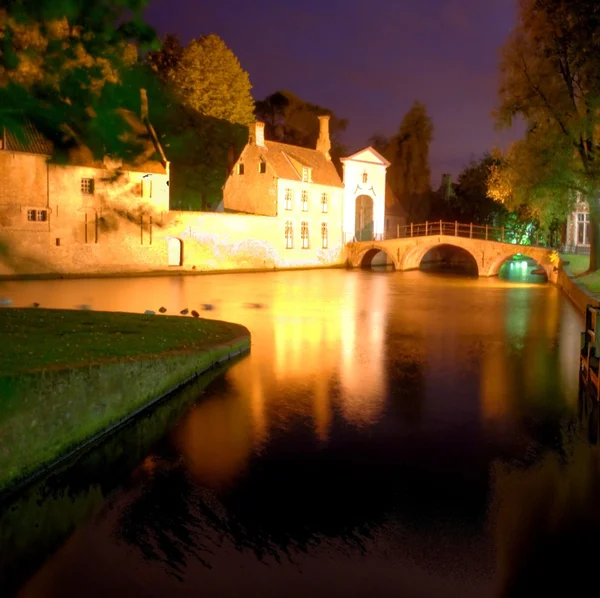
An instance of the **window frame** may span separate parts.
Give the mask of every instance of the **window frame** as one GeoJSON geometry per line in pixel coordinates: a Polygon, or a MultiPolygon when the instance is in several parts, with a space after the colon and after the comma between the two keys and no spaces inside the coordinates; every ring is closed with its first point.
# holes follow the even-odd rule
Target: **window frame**
{"type": "Polygon", "coordinates": [[[322,192],[321,195],[321,212],[324,213],[328,213],[328,208],[329,200],[328,193],[326,192],[322,192]]]}
{"type": "Polygon", "coordinates": [[[284,231],[285,238],[285,249],[293,249],[293,220],[285,220],[285,233],[284,231]]]}
{"type": "Polygon", "coordinates": [[[575,220],[575,238],[577,246],[589,246],[590,232],[590,223],[589,212],[577,212],[575,220]]]}
{"type": "Polygon", "coordinates": [[[306,190],[302,190],[301,195],[301,208],[302,212],[308,212],[309,210],[309,192],[306,190]]]}
{"type": "Polygon", "coordinates": [[[286,188],[284,194],[284,206],[285,210],[290,211],[294,210],[293,209],[293,190],[290,188],[286,188]]]}
{"type": "Polygon", "coordinates": [[[26,218],[28,222],[48,222],[48,208],[27,208],[26,218]]]}
{"type": "Polygon", "coordinates": [[[84,195],[95,195],[95,179],[92,177],[81,177],[80,182],[80,192],[84,195]]]}
{"type": "Polygon", "coordinates": [[[328,249],[328,226],[327,222],[322,222],[321,225],[321,231],[322,249],[328,249]]]}
{"type": "Polygon", "coordinates": [[[301,249],[310,249],[309,221],[301,221],[301,249]]]}

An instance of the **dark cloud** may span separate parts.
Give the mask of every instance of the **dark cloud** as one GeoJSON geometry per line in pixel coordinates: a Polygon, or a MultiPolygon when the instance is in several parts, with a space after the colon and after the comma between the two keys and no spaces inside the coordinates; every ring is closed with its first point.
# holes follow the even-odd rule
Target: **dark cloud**
{"type": "Polygon", "coordinates": [[[234,51],[252,78],[254,97],[260,98],[277,89],[288,89],[308,100],[330,107],[339,115],[351,119],[345,140],[350,150],[359,149],[375,131],[392,135],[415,98],[426,104],[435,128],[431,157],[434,185],[444,171],[456,175],[465,162],[496,145],[504,145],[521,132],[499,134],[494,129],[491,112],[496,102],[498,50],[514,24],[514,4],[503,0],[306,0],[296,4],[272,0],[250,3],[241,0],[193,3],[186,0],[153,0],[146,15],[160,33],[175,32],[186,42],[193,37],[210,33],[218,33],[234,51]]]}

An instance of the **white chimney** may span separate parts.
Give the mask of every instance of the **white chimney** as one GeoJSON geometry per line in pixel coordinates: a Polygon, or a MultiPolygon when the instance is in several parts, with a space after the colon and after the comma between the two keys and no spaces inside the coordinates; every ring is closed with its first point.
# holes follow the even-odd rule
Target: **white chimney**
{"type": "Polygon", "coordinates": [[[331,146],[330,138],[329,133],[329,125],[330,115],[322,115],[317,118],[319,118],[320,128],[319,135],[316,146],[317,151],[323,153],[328,160],[331,160],[330,152],[331,146]]]}
{"type": "Polygon", "coordinates": [[[251,125],[250,126],[249,143],[260,147],[264,147],[264,128],[265,126],[263,122],[258,121],[251,125]]]}

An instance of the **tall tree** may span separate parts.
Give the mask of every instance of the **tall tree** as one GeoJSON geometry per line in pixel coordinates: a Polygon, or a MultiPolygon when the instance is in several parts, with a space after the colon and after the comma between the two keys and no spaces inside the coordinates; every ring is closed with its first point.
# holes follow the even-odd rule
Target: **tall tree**
{"type": "Polygon", "coordinates": [[[265,135],[267,139],[314,149],[319,135],[319,124],[317,116],[322,115],[330,115],[330,128],[331,148],[330,153],[335,164],[339,169],[340,163],[338,159],[346,155],[347,151],[341,140],[341,136],[348,126],[348,119],[337,117],[330,109],[305,101],[288,91],[278,91],[255,103],[255,117],[265,123],[265,135]]]}
{"type": "MultiPolygon", "coordinates": [[[[1,0],[0,5],[0,124],[18,135],[22,134],[24,118],[30,121],[60,148],[83,141],[97,157],[107,153],[129,156],[134,150],[121,134],[127,125],[116,108],[125,107],[130,99],[118,93],[123,72],[136,62],[138,50],[150,47],[155,39],[154,31],[143,22],[142,15],[146,0],[58,0],[51,2],[40,0],[1,0]]],[[[139,88],[136,92],[136,101],[139,106],[139,88]]]]}
{"type": "Polygon", "coordinates": [[[222,189],[228,173],[228,155],[237,153],[247,139],[247,125],[253,121],[254,102],[250,94],[251,86],[249,76],[233,53],[217,35],[210,35],[193,40],[184,47],[175,35],[167,35],[160,50],[147,54],[147,63],[158,76],[163,85],[159,94],[162,100],[150,106],[150,113],[157,130],[161,131],[166,154],[172,163],[170,196],[172,209],[201,210],[214,208],[222,200],[222,189]]]}
{"type": "Polygon", "coordinates": [[[173,34],[167,36],[160,51],[149,54],[148,60],[174,91],[184,106],[205,116],[226,121],[234,124],[249,125],[253,120],[254,102],[251,95],[251,85],[249,75],[242,67],[238,59],[219,36],[212,34],[194,39],[184,48],[173,34]]]}
{"type": "Polygon", "coordinates": [[[391,188],[405,208],[411,221],[418,221],[424,218],[428,214],[431,189],[430,179],[429,148],[433,133],[433,126],[424,105],[416,100],[402,120],[398,133],[392,140],[392,144],[388,152],[388,158],[391,164],[388,170],[388,175],[391,188]]]}
{"type": "Polygon", "coordinates": [[[508,162],[509,174],[503,180],[512,182],[510,194],[534,203],[544,196],[556,213],[569,204],[575,194],[586,200],[590,206],[591,228],[590,270],[600,268],[600,163],[598,159],[600,124],[600,4],[595,0],[519,0],[519,23],[509,37],[503,49],[500,67],[501,83],[497,120],[500,125],[510,126],[516,117],[522,117],[528,125],[528,135],[512,149],[508,162]],[[525,160],[531,167],[525,170],[517,163],[519,159],[525,160]]]}

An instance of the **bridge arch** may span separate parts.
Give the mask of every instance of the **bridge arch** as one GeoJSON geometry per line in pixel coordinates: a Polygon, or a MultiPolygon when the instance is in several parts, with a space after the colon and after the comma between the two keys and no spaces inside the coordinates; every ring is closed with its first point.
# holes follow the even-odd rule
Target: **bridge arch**
{"type": "Polygon", "coordinates": [[[545,260],[541,260],[536,251],[518,251],[500,256],[490,264],[485,275],[490,277],[498,275],[502,266],[509,260],[516,255],[521,255],[534,261],[538,267],[543,269],[549,281],[551,280],[554,268],[553,264],[545,260]]]}
{"type": "Polygon", "coordinates": [[[385,254],[394,266],[394,270],[398,270],[398,264],[393,254],[388,248],[375,244],[373,244],[362,251],[355,256],[350,265],[355,268],[366,268],[370,267],[373,259],[377,254],[381,252],[385,254]]]}
{"type": "Polygon", "coordinates": [[[479,277],[481,273],[480,265],[475,255],[466,247],[461,244],[437,238],[430,243],[424,243],[408,249],[403,255],[399,264],[399,269],[404,270],[410,270],[419,269],[423,259],[428,252],[437,247],[447,246],[455,248],[467,254],[471,257],[479,277]]]}

